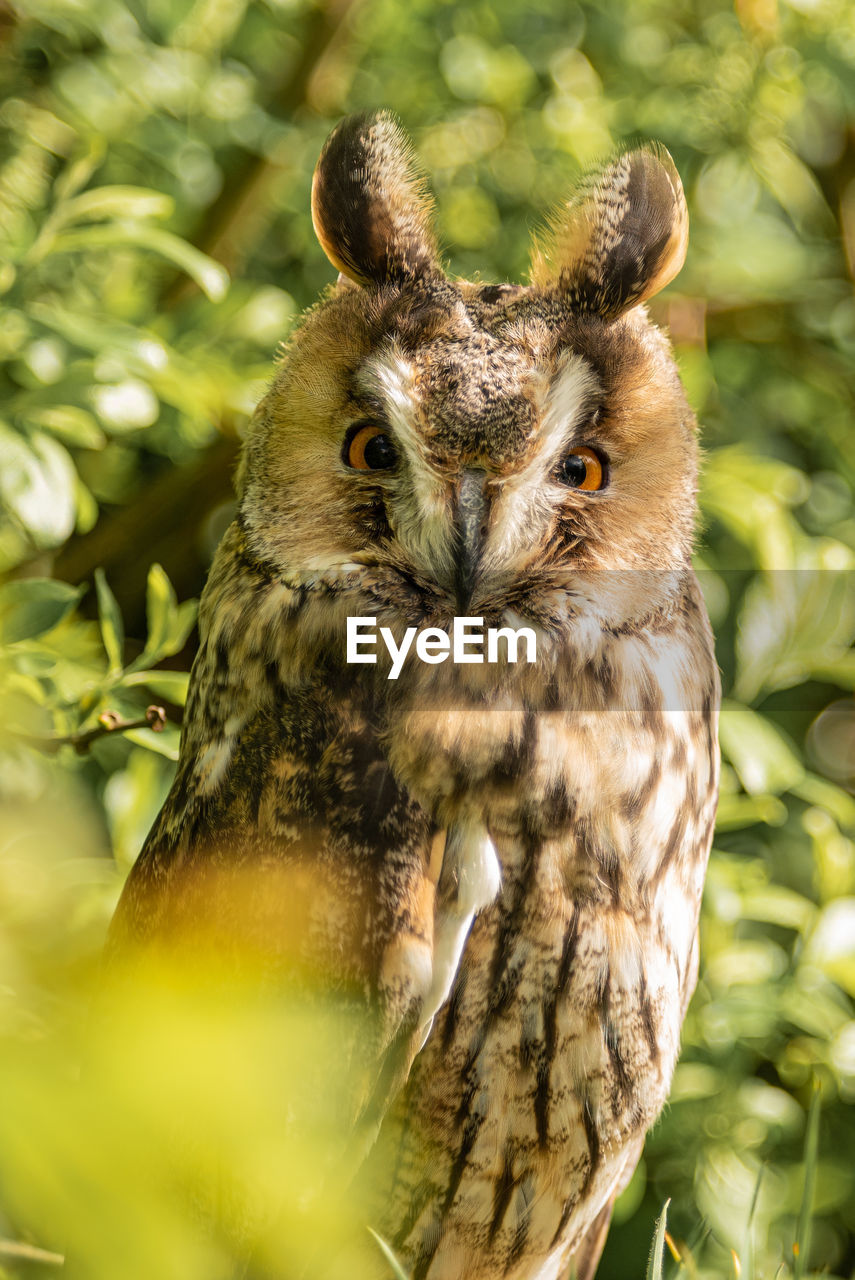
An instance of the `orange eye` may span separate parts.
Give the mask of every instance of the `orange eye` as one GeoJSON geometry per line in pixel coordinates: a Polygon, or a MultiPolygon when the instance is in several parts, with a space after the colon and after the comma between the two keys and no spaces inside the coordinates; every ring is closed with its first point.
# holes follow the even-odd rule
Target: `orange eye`
{"type": "Polygon", "coordinates": [[[562,461],[559,468],[558,479],[569,487],[589,491],[601,490],[606,485],[606,470],[603,460],[595,451],[587,447],[580,446],[572,450],[562,461]]]}
{"type": "Polygon", "coordinates": [[[344,463],[352,468],[361,471],[390,469],[397,460],[397,452],[394,444],[388,433],[382,427],[375,425],[359,425],[346,436],[343,454],[344,463]]]}

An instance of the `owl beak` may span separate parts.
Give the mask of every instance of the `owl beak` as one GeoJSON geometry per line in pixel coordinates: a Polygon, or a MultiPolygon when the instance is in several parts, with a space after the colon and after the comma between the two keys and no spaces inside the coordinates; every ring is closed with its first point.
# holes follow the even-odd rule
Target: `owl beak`
{"type": "Polygon", "coordinates": [[[488,503],[486,494],[487,472],[480,468],[463,468],[455,496],[455,525],[457,533],[458,551],[456,581],[455,585],[458,607],[464,614],[471,598],[477,575],[485,532],[488,503]]]}

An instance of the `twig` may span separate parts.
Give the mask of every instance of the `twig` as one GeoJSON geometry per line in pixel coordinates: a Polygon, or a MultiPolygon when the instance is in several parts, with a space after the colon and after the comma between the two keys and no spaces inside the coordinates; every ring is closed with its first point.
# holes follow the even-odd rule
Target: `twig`
{"type": "Polygon", "coordinates": [[[65,1260],[63,1255],[45,1250],[25,1243],[5,1240],[0,1240],[0,1257],[21,1259],[54,1266],[60,1266],[64,1265],[65,1260]]]}
{"type": "MultiPolygon", "coordinates": [[[[134,720],[126,719],[113,710],[105,710],[99,715],[97,725],[88,730],[67,735],[56,735],[38,736],[13,732],[13,736],[31,746],[50,754],[55,754],[62,746],[71,745],[79,755],[86,754],[94,741],[109,734],[140,728],[149,728],[156,732],[163,732],[167,722],[166,712],[163,707],[151,704],[147,707],[144,717],[134,720]]],[[[0,1241],[0,1253],[4,1246],[0,1241]]]]}

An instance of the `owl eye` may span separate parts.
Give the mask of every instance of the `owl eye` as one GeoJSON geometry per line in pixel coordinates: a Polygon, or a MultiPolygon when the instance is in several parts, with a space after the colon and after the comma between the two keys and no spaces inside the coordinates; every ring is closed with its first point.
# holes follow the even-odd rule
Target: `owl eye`
{"type": "Polygon", "coordinates": [[[343,449],[343,460],[347,466],[361,471],[390,469],[397,461],[397,450],[390,436],[382,427],[371,424],[357,424],[346,436],[343,449]]]}
{"type": "Polygon", "coordinates": [[[580,446],[570,451],[559,465],[558,480],[569,487],[589,491],[601,490],[605,487],[607,480],[605,460],[592,449],[580,446]]]}

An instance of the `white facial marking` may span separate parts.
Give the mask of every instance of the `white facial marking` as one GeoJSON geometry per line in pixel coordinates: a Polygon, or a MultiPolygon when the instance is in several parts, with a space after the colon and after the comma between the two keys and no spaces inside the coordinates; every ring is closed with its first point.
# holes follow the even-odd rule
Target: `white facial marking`
{"type": "Polygon", "coordinates": [[[501,483],[494,507],[494,520],[486,550],[487,568],[504,566],[519,552],[538,542],[531,532],[546,523],[557,494],[550,495],[550,486],[545,481],[572,441],[574,432],[594,403],[598,388],[597,379],[588,363],[578,354],[566,352],[558,362],[557,372],[549,384],[540,389],[542,405],[540,425],[532,443],[533,455],[521,470],[501,483]]]}
{"type": "Polygon", "coordinates": [[[449,568],[453,555],[453,533],[447,510],[446,486],[425,457],[419,420],[419,403],[415,389],[413,367],[395,346],[391,347],[367,363],[360,379],[364,388],[381,399],[396,442],[403,451],[407,464],[407,490],[398,498],[405,518],[397,532],[399,538],[418,559],[429,566],[449,568]]]}

